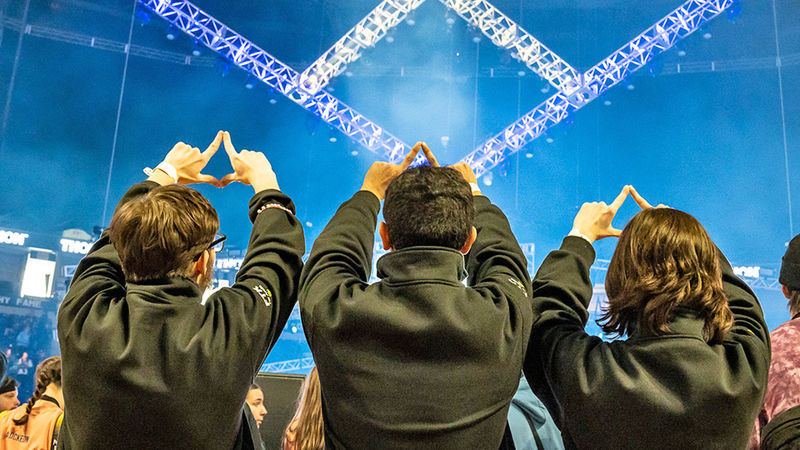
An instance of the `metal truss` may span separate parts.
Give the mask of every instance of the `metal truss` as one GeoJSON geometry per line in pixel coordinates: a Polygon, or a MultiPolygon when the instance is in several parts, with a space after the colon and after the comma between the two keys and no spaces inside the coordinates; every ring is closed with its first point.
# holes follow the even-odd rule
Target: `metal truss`
{"type": "Polygon", "coordinates": [[[604,92],[626,78],[629,74],[647,64],[657,55],[669,49],[679,40],[694,32],[703,24],[719,14],[733,4],[735,0],[688,0],[624,46],[610,55],[588,70],[580,78],[580,87],[572,91],[559,91],[462,159],[472,167],[479,176],[487,171],[517,151],[574,112],[587,104],[604,92]]]}
{"type": "Polygon", "coordinates": [[[491,4],[484,0],[439,0],[445,5],[454,11],[461,17],[479,30],[497,46],[512,51],[512,55],[535,73],[559,90],[569,93],[574,92],[579,86],[578,82],[579,74],[565,61],[546,47],[491,4]]]}
{"type": "Polygon", "coordinates": [[[426,0],[384,0],[353,28],[340,39],[327,51],[304,71],[300,76],[300,85],[310,93],[315,93],[327,86],[330,80],[342,73],[348,64],[358,59],[361,55],[361,50],[373,46],[385,36],[387,32],[403,21],[409,13],[422,4],[426,0]]]}
{"type": "Polygon", "coordinates": [[[307,369],[313,368],[315,364],[312,357],[308,357],[306,358],[262,364],[259,372],[282,373],[307,369]]]}
{"type": "Polygon", "coordinates": [[[368,149],[381,155],[390,162],[400,162],[411,147],[325,91],[311,93],[299,85],[299,73],[212,17],[190,2],[182,0],[138,0],[140,4],[157,14],[201,43],[229,60],[234,64],[298,104],[368,149]]]}

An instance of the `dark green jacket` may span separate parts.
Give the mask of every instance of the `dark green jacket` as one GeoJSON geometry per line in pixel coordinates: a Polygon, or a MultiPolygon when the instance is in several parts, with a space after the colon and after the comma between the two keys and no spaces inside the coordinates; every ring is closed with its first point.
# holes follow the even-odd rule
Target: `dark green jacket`
{"type": "Polygon", "coordinates": [[[553,251],[541,265],[533,281],[535,319],[525,363],[525,374],[535,393],[546,405],[561,429],[567,448],[594,449],[744,449],[765,392],[769,362],[769,333],[756,297],[743,281],[734,276],[729,263],[720,252],[724,289],[734,316],[734,324],[722,344],[710,345],[702,337],[704,321],[693,311],[677,307],[669,326],[673,332],[660,336],[631,336],[626,340],[605,342],[584,332],[592,290],[589,272],[595,256],[592,245],[580,237],[567,237],[559,250],[553,251]]]}
{"type": "Polygon", "coordinates": [[[485,197],[475,197],[477,240],[466,259],[457,251],[440,247],[412,247],[389,253],[377,262],[379,282],[369,285],[376,219],[381,204],[373,194],[361,191],[342,205],[315,243],[302,275],[299,300],[305,331],[319,371],[323,395],[323,407],[327,448],[357,449],[497,449],[503,436],[508,408],[517,386],[531,321],[530,290],[526,260],[502,212],[485,197]],[[469,288],[461,282],[469,274],[469,288]]]}
{"type": "MultiPolygon", "coordinates": [[[[279,191],[270,190],[258,193],[249,201],[250,217],[254,224],[248,251],[233,286],[219,290],[201,306],[201,291],[194,281],[178,277],[141,283],[125,283],[118,255],[105,232],[79,265],[69,290],[58,312],[58,333],[63,361],[63,390],[66,407],[59,448],[74,449],[231,449],[238,433],[243,403],[248,389],[266,354],[278,337],[294,306],[304,244],[302,227],[294,216],[275,207],[258,214],[257,209],[266,202],[277,202],[292,209],[291,200],[279,191]]],[[[132,187],[121,200],[120,205],[147,192],[157,185],[151,182],[143,182],[132,187]]]]}

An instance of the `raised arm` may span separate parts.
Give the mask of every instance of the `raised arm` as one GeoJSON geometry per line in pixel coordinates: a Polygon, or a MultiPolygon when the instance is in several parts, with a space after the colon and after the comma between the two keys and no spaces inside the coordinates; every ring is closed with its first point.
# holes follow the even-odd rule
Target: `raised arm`
{"type": "Polygon", "coordinates": [[[290,315],[297,298],[297,290],[305,246],[302,226],[294,214],[295,208],[291,199],[280,191],[275,173],[265,155],[260,152],[243,150],[237,153],[231,142],[229,133],[225,132],[223,136],[224,145],[234,171],[220,180],[221,187],[235,181],[253,186],[255,193],[249,203],[249,215],[253,228],[247,252],[233,286],[229,288],[224,288],[212,295],[208,302],[222,321],[231,321],[229,330],[241,330],[241,338],[253,348],[250,362],[254,373],[278,338],[290,315]],[[243,320],[243,324],[232,322],[243,320]]]}
{"type": "Polygon", "coordinates": [[[485,282],[493,282],[508,283],[510,277],[519,282],[524,289],[528,299],[530,292],[530,276],[527,270],[527,261],[511,229],[506,217],[499,208],[480,192],[474,172],[466,163],[459,163],[451,167],[458,171],[471,186],[474,199],[475,217],[475,227],[477,231],[477,237],[471,249],[466,256],[466,267],[470,286],[475,286],[485,282]]]}
{"type": "Polygon", "coordinates": [[[362,188],[349,200],[341,205],[334,216],[314,243],[300,281],[300,304],[307,336],[313,336],[313,323],[304,319],[312,315],[315,307],[336,297],[336,292],[355,283],[366,283],[370,275],[376,223],[381,201],[390,182],[411,164],[423,144],[418,143],[405,158],[402,164],[398,165],[375,161],[365,176],[362,188]]]}
{"type": "MultiPolygon", "coordinates": [[[[64,316],[67,323],[81,307],[101,293],[118,296],[124,295],[125,279],[122,269],[119,256],[113,246],[106,231],[80,262],[72,280],[69,290],[59,309],[59,317],[64,316]]],[[[146,194],[159,185],[165,185],[177,182],[186,183],[204,182],[217,185],[218,181],[214,177],[200,173],[219,146],[222,138],[222,132],[218,132],[214,140],[206,150],[202,152],[182,142],[177,143],[167,154],[164,159],[150,175],[148,179],[131,187],[122,198],[118,204],[115,211],[127,203],[146,194]]]]}

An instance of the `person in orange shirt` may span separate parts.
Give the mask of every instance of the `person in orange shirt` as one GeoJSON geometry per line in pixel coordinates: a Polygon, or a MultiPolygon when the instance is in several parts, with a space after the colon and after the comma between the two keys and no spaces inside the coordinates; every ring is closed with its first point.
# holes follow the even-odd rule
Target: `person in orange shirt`
{"type": "Polygon", "coordinates": [[[36,367],[36,389],[32,397],[27,403],[9,411],[0,414],[0,450],[24,449],[33,450],[48,450],[55,449],[57,445],[57,438],[63,416],[63,407],[64,403],[61,386],[61,356],[54,356],[43,361],[36,367]]]}

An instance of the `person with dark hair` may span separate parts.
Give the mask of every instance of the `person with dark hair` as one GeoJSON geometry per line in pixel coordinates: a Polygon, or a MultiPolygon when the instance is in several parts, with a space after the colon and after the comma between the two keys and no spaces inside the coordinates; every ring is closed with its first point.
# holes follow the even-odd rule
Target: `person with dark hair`
{"type": "Polygon", "coordinates": [[[783,257],[779,278],[782,292],[788,300],[788,308],[791,319],[778,327],[770,334],[772,356],[769,370],[768,385],[761,410],[756,420],[750,443],[751,449],[767,448],[777,448],[775,443],[780,440],[786,443],[792,442],[795,448],[800,448],[800,234],[790,241],[783,257]],[[765,428],[768,424],[772,424],[769,429],[765,428]]]}
{"type": "Polygon", "coordinates": [[[0,385],[0,412],[13,409],[19,406],[20,402],[18,398],[18,389],[19,383],[13,378],[9,376],[6,376],[0,385]]]}
{"type": "Polygon", "coordinates": [[[586,202],[575,217],[573,228],[558,250],[551,252],[541,265],[533,280],[533,310],[537,318],[532,328],[524,370],[533,391],[547,407],[562,432],[566,448],[609,449],[744,449],[765,389],[770,356],[768,331],[759,302],[748,286],[733,274],[732,268],[698,221],[687,213],[666,207],[653,208],[630,186],[626,186],[612,204],[586,202]],[[606,274],[607,311],[600,324],[605,332],[626,337],[609,343],[584,332],[592,290],[589,271],[595,256],[592,242],[610,236],[620,237],[606,274]],[[644,210],[635,215],[621,232],[610,224],[629,192],[644,210]]]}
{"type": "Polygon", "coordinates": [[[62,440],[64,449],[232,449],[240,432],[245,396],[259,367],[287,321],[296,300],[296,291],[304,250],[303,232],[290,199],[279,190],[276,176],[263,153],[234,150],[228,133],[220,132],[205,152],[178,142],[145,182],[132,186],[119,203],[108,228],[79,265],[58,313],[58,335],[64,360],[64,393],[67,403],[62,440]],[[233,287],[217,290],[202,304],[202,294],[210,284],[215,257],[225,238],[218,234],[218,213],[201,194],[183,184],[202,182],[222,186],[235,180],[253,186],[255,193],[249,203],[249,218],[254,223],[249,246],[233,287]],[[220,180],[201,172],[223,141],[234,171],[220,180]],[[197,414],[197,404],[213,408],[214,414],[197,414]]]}
{"type": "Polygon", "coordinates": [[[252,383],[249,389],[245,400],[256,422],[258,427],[261,427],[265,416],[268,412],[264,402],[264,394],[260,386],[254,383],[252,383]]]}
{"type": "Polygon", "coordinates": [[[63,418],[62,371],[61,356],[55,356],[46,359],[37,366],[35,373],[35,391],[27,403],[12,410],[0,413],[0,450],[22,449],[39,450],[48,450],[56,448],[63,418]]]}
{"type": "Polygon", "coordinates": [[[507,410],[517,387],[532,319],[527,261],[502,212],[479,192],[474,172],[465,163],[440,168],[427,146],[418,142],[400,165],[376,162],[369,168],[360,191],[342,205],[316,240],[301,278],[299,300],[305,333],[320,374],[326,448],[460,449],[467,448],[498,448],[505,435],[507,410]],[[385,193],[384,220],[378,227],[384,248],[391,251],[376,262],[379,282],[369,285],[377,216],[385,193]],[[431,165],[407,169],[421,148],[431,165]]]}
{"type": "Polygon", "coordinates": [[[304,381],[299,397],[295,415],[286,428],[282,439],[281,450],[322,450],[326,448],[325,443],[324,428],[322,412],[322,399],[318,371],[315,365],[304,381]]]}

